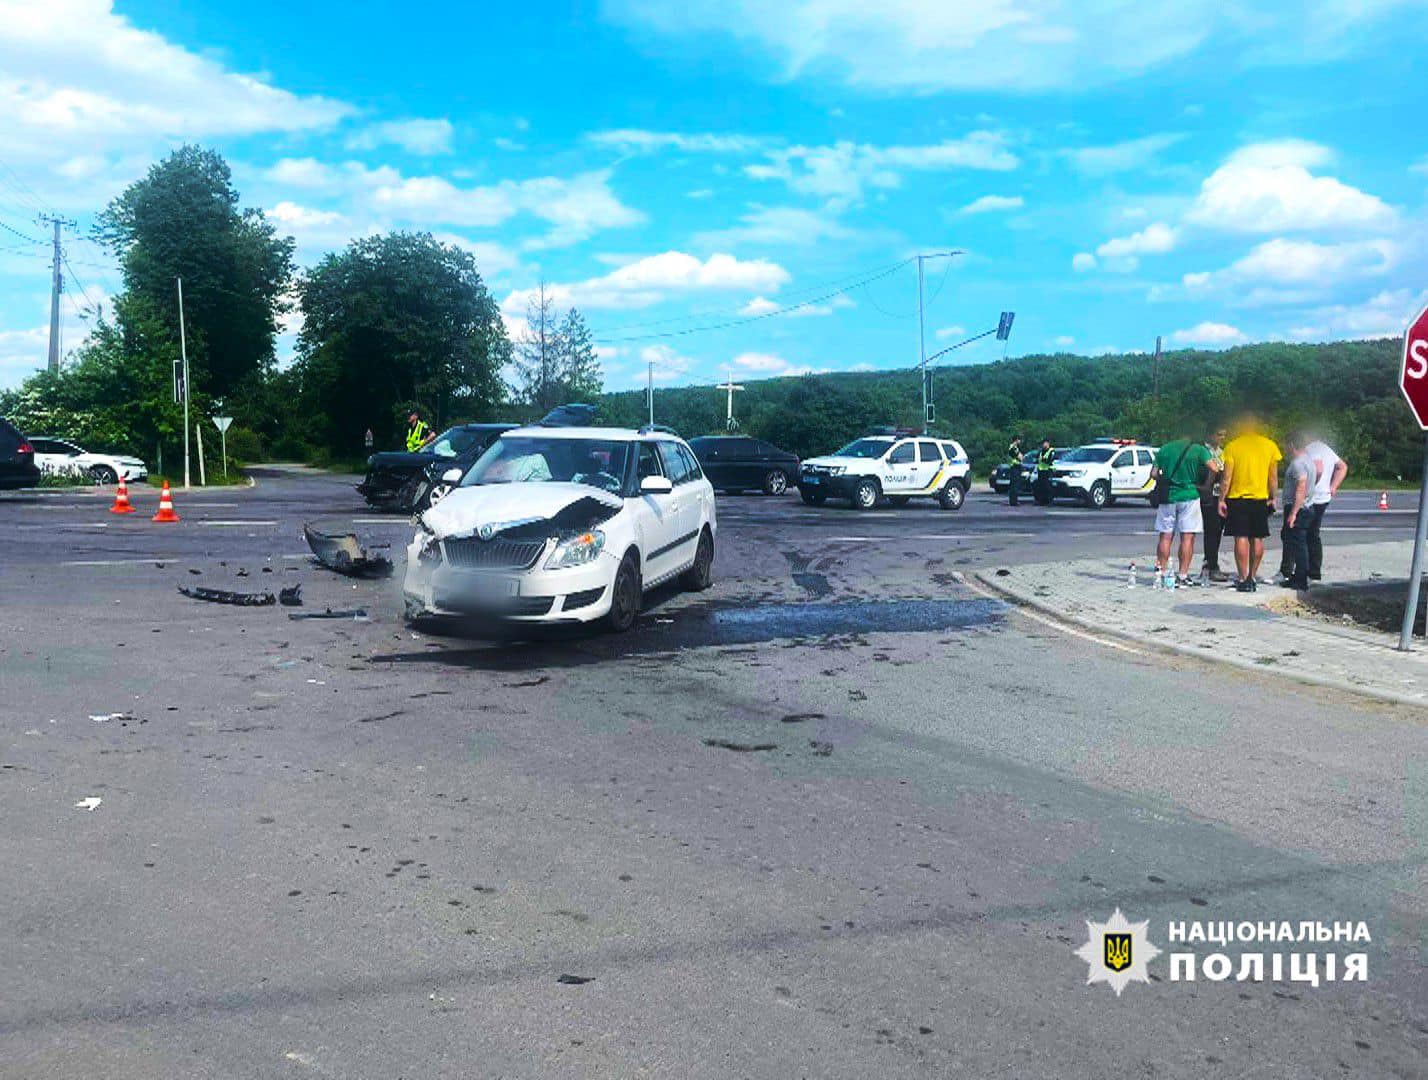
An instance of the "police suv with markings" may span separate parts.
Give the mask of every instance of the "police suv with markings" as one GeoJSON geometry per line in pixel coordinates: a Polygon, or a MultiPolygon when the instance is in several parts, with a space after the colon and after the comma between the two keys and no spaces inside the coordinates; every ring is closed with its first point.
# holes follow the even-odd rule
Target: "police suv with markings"
{"type": "Polygon", "coordinates": [[[804,503],[821,507],[829,498],[846,499],[857,509],[870,510],[884,500],[895,506],[905,505],[912,498],[934,498],[943,509],[957,510],[962,506],[969,483],[970,460],[961,445],[952,440],[901,432],[892,434],[873,434],[856,440],[830,455],[803,460],[797,482],[804,503]]]}
{"type": "Polygon", "coordinates": [[[1128,439],[1105,438],[1064,452],[1058,452],[1053,463],[1051,477],[1051,498],[1074,498],[1091,508],[1098,509],[1113,505],[1120,498],[1150,498],[1154,488],[1152,472],[1156,448],[1142,445],[1128,439]]]}

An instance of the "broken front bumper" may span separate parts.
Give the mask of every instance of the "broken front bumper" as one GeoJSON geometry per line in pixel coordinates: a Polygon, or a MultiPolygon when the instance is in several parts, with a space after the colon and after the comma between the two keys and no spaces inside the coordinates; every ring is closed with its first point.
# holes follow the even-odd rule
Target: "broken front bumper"
{"type": "Polygon", "coordinates": [[[408,546],[406,574],[403,587],[406,618],[433,616],[475,616],[528,623],[568,623],[593,621],[606,615],[610,608],[610,589],[620,562],[614,555],[604,551],[587,565],[549,570],[542,567],[550,552],[546,547],[530,570],[473,569],[453,566],[438,554],[428,550],[424,556],[421,536],[408,546]]]}

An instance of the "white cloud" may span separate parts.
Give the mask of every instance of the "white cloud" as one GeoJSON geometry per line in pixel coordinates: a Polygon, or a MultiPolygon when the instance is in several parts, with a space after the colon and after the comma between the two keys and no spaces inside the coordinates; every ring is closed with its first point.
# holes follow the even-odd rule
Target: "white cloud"
{"type": "Polygon", "coordinates": [[[779,309],[780,305],[762,296],[756,296],[739,309],[738,314],[742,316],[758,316],[771,313],[779,309]]]}
{"type": "Polygon", "coordinates": [[[472,255],[476,262],[478,270],[488,283],[492,278],[509,272],[520,267],[520,259],[513,251],[499,243],[491,241],[477,241],[452,232],[433,232],[433,238],[442,243],[465,251],[472,255]]]}
{"type": "Polygon", "coordinates": [[[1064,348],[1068,348],[1075,345],[1075,336],[1067,335],[1061,335],[1054,338],[1054,343],[1057,347],[1064,348]]]}
{"type": "Polygon", "coordinates": [[[216,59],[183,48],[115,13],[111,0],[0,0],[0,142],[13,158],[49,154],[68,145],[90,153],[127,144],[310,130],[331,126],[352,112],[349,106],[329,99],[290,93],[262,77],[231,71],[216,59]]]}
{"type": "Polygon", "coordinates": [[[1223,231],[1259,233],[1384,227],[1395,219],[1394,211],[1380,199],[1328,176],[1315,176],[1308,170],[1326,165],[1333,159],[1329,149],[1297,139],[1249,145],[1236,152],[1203,182],[1199,195],[1186,215],[1186,222],[1223,231]]]}
{"type": "Polygon", "coordinates": [[[807,74],[831,74],[854,85],[899,90],[1014,88],[1018,93],[1060,86],[1101,84],[1148,68],[1195,49],[1211,29],[1216,8],[1203,0],[1190,0],[1166,8],[1119,0],[991,0],[979,3],[928,3],[923,0],[887,0],[875,5],[848,0],[687,0],[679,5],[638,0],[607,0],[606,10],[617,19],[657,33],[703,37],[722,32],[773,58],[779,76],[788,80],[807,74]]]}
{"type": "Polygon", "coordinates": [[[644,214],[623,204],[609,187],[610,170],[599,170],[567,178],[547,177],[462,188],[439,176],[401,178],[378,183],[369,195],[372,207],[398,219],[428,225],[497,226],[524,212],[550,223],[550,231],[543,239],[527,243],[527,247],[551,247],[581,242],[600,230],[630,226],[646,221],[644,214]]]}
{"type": "Polygon", "coordinates": [[[1424,301],[1424,294],[1407,289],[1383,291],[1358,304],[1349,305],[1339,304],[1322,307],[1311,312],[1307,322],[1290,330],[1290,337],[1301,340],[1330,340],[1348,338],[1398,337],[1403,334],[1407,324],[1424,301]]]}
{"type": "Polygon", "coordinates": [[[959,213],[966,215],[972,215],[1013,210],[1022,208],[1025,200],[1020,196],[1006,196],[989,194],[980,197],[961,208],[959,213]]]}
{"type": "Polygon", "coordinates": [[[754,50],[774,78],[831,77],[855,86],[887,91],[1008,90],[1021,94],[1050,89],[1082,90],[1130,78],[1207,48],[1213,41],[1215,62],[1238,70],[1257,63],[1299,63],[1328,55],[1341,55],[1366,42],[1380,45],[1367,33],[1410,0],[1308,0],[1299,4],[1227,5],[1206,0],[1183,0],[1175,4],[1148,4],[1134,0],[984,0],[960,3],[890,0],[875,4],[844,0],[684,0],[678,4],[649,0],[605,0],[606,15],[640,30],[640,39],[660,49],[659,35],[705,40],[720,34],[754,50]]]}
{"type": "Polygon", "coordinates": [[[776,354],[752,351],[736,355],[731,363],[744,370],[772,377],[805,374],[813,370],[806,365],[797,365],[776,354]]]}
{"type": "Polygon", "coordinates": [[[653,365],[652,377],[654,382],[671,382],[689,373],[696,364],[695,360],[678,352],[667,344],[656,344],[643,347],[639,353],[639,362],[642,368],[633,382],[643,386],[649,379],[651,374],[650,364],[653,365]]]}
{"type": "Polygon", "coordinates": [[[687,133],[651,131],[640,129],[615,129],[596,132],[587,135],[587,141],[595,145],[628,153],[650,153],[670,149],[688,153],[743,154],[753,153],[769,145],[771,140],[765,137],[738,134],[687,133]]]}
{"type": "Polygon", "coordinates": [[[1410,166],[1409,170],[1417,174],[1428,175],[1428,157],[1424,157],[1410,166]]]}
{"type": "Polygon", "coordinates": [[[1073,270],[1079,273],[1087,272],[1093,269],[1097,266],[1097,260],[1092,254],[1085,252],[1074,254],[1072,261],[1072,266],[1073,270]]]}
{"type": "Polygon", "coordinates": [[[302,206],[290,201],[281,201],[267,212],[267,216],[281,227],[291,229],[302,229],[319,228],[341,223],[346,220],[342,214],[332,211],[324,211],[302,206]]]}
{"type": "Polygon", "coordinates": [[[701,248],[732,248],[747,245],[770,246],[808,246],[827,240],[845,239],[855,235],[854,230],[847,228],[827,213],[795,207],[758,207],[740,218],[740,224],[727,229],[702,232],[696,235],[695,242],[701,248]]]}
{"type": "Polygon", "coordinates": [[[1221,347],[1241,343],[1248,339],[1239,329],[1225,323],[1206,321],[1188,329],[1178,330],[1170,334],[1170,340],[1176,344],[1221,347]]]}
{"type": "Polygon", "coordinates": [[[867,188],[892,189],[901,184],[900,170],[921,171],[942,171],[958,169],[1009,171],[1019,166],[1019,159],[1007,147],[1004,134],[983,130],[935,144],[880,146],[842,141],[826,146],[796,146],[770,151],[764,162],[745,166],[744,173],[754,180],[781,180],[792,190],[842,203],[858,202],[867,188]]]}
{"type": "Polygon", "coordinates": [[[1186,273],[1181,280],[1191,291],[1230,287],[1241,289],[1246,286],[1287,286],[1327,291],[1345,280],[1387,273],[1397,265],[1402,252],[1396,242],[1384,239],[1326,244],[1276,237],[1262,243],[1226,268],[1216,271],[1186,273]]]}
{"type": "Polygon", "coordinates": [[[1070,161],[1077,170],[1090,175],[1104,175],[1143,168],[1152,163],[1161,152],[1183,139],[1184,135],[1173,133],[1162,133],[1113,144],[1072,148],[1061,151],[1061,155],[1070,161]]]}
{"type": "Polygon", "coordinates": [[[1131,235],[1110,239],[1097,247],[1095,254],[1102,259],[1127,259],[1134,265],[1135,258],[1140,255],[1168,253],[1174,249],[1178,240],[1178,230],[1162,223],[1155,223],[1131,235]]]}
{"type": "MultiPolygon", "coordinates": [[[[683,252],[669,251],[630,262],[602,276],[575,283],[546,283],[546,294],[559,306],[574,306],[584,310],[632,309],[651,306],[671,296],[702,292],[751,292],[757,294],[776,291],[790,280],[787,271],[777,264],[763,259],[743,260],[727,254],[715,254],[704,260],[683,252]]],[[[502,308],[515,313],[523,312],[535,289],[519,289],[509,293],[502,308]]]]}
{"type": "Polygon", "coordinates": [[[966,332],[965,328],[959,325],[953,325],[940,328],[935,331],[935,338],[939,340],[944,340],[952,338],[960,338],[965,336],[966,332]]]}
{"type": "Polygon", "coordinates": [[[412,154],[428,156],[451,153],[454,130],[450,121],[444,118],[430,119],[414,118],[379,122],[368,126],[349,137],[346,144],[349,149],[372,150],[387,145],[394,145],[412,154]]]}

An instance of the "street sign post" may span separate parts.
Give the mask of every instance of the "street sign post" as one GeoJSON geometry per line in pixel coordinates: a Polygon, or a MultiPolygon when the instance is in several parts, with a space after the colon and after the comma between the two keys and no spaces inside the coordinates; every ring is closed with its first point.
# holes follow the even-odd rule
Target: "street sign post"
{"type": "Polygon", "coordinates": [[[215,425],[220,432],[222,443],[222,450],[223,472],[225,480],[227,479],[226,452],[226,432],[232,422],[232,418],[227,416],[217,416],[212,418],[215,425]]]}
{"type": "MultiPolygon", "coordinates": [[[[1410,323],[1405,334],[1400,379],[1400,388],[1421,428],[1428,433],[1428,305],[1410,323]]],[[[1425,435],[1425,452],[1408,594],[1398,645],[1400,651],[1409,651],[1417,611],[1426,543],[1428,543],[1428,435],[1425,435]]]]}

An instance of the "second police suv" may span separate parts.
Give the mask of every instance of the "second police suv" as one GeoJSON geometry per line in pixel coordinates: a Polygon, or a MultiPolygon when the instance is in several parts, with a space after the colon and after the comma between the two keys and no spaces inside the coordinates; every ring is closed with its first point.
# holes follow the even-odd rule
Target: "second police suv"
{"type": "Polygon", "coordinates": [[[797,484],[804,503],[821,506],[829,498],[848,500],[855,509],[871,510],[883,501],[899,507],[913,498],[933,498],[945,509],[957,510],[962,506],[969,484],[970,462],[962,446],[956,441],[896,430],[883,430],[858,439],[832,454],[802,461],[797,484]]]}

